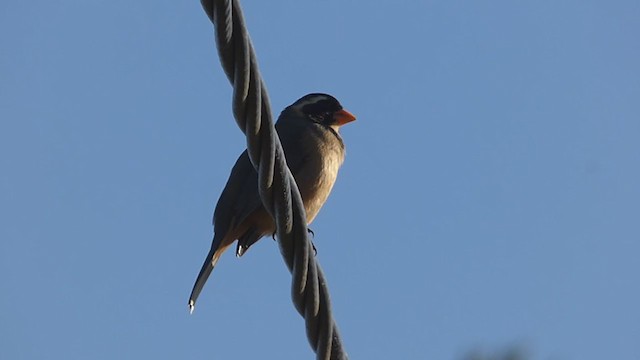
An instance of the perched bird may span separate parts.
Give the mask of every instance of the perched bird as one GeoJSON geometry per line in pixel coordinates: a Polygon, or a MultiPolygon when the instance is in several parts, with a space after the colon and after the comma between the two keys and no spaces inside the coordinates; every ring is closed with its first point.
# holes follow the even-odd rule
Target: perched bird
{"type": "MultiPolygon", "coordinates": [[[[282,111],[275,126],[289,167],[299,188],[306,212],[307,222],[311,223],[327,199],[336,179],[338,171],[344,160],[345,147],[339,132],[340,126],[355,120],[355,116],[343,108],[335,98],[326,94],[315,93],[304,96],[282,111]]],[[[189,301],[190,312],[194,309],[195,303],[209,276],[223,252],[238,239],[236,254],[239,258],[257,241],[264,236],[275,234],[275,223],[263,206],[258,191],[258,177],[245,149],[236,162],[217,204],[213,216],[214,235],[211,247],[194,285],[189,301]]]]}

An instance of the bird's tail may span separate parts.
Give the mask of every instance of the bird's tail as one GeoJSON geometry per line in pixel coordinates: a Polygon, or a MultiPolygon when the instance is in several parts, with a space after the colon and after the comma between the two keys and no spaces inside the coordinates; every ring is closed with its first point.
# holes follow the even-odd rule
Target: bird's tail
{"type": "Polygon", "coordinates": [[[196,301],[206,282],[218,260],[222,252],[217,250],[224,250],[219,248],[220,241],[215,241],[214,239],[211,249],[208,254],[198,275],[190,296],[189,301],[189,309],[191,314],[194,310],[196,301]]]}

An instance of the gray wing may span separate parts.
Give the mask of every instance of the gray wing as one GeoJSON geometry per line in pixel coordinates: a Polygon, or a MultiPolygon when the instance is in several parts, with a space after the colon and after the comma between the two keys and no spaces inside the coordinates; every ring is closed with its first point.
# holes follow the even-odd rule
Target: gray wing
{"type": "Polygon", "coordinates": [[[247,216],[261,205],[257,188],[257,175],[253,167],[250,162],[246,151],[241,154],[233,168],[228,180],[215,208],[213,220],[215,233],[210,250],[197,277],[189,299],[189,307],[191,312],[194,310],[195,304],[220,255],[219,250],[228,233],[247,216]]]}
{"type": "MultiPolygon", "coordinates": [[[[214,212],[213,222],[216,233],[221,232],[225,234],[237,224],[241,223],[245,218],[262,206],[258,190],[258,176],[250,161],[246,149],[240,156],[236,162],[214,212]]],[[[289,123],[284,127],[280,121],[275,125],[290,168],[294,177],[304,161],[306,157],[310,155],[311,150],[300,145],[303,127],[293,126],[289,123]]]]}
{"type": "MultiPolygon", "coordinates": [[[[300,133],[301,127],[288,125],[282,126],[282,122],[278,122],[276,126],[282,146],[285,152],[288,164],[294,176],[299,172],[306,158],[311,155],[312,151],[308,148],[301,146],[303,141],[300,133]]],[[[260,232],[256,232],[255,229],[249,228],[245,234],[240,235],[237,246],[236,255],[241,256],[256,242],[265,235],[260,232]]],[[[238,221],[242,221],[247,216],[258,208],[262,206],[257,189],[257,176],[256,174],[251,185],[255,190],[255,195],[258,200],[257,204],[246,200],[241,203],[248,206],[239,211],[238,221]]],[[[247,156],[247,162],[249,161],[247,156]]],[[[254,196],[252,192],[251,196],[254,196]]]]}
{"type": "Polygon", "coordinates": [[[236,162],[232,170],[228,180],[215,208],[213,222],[215,232],[221,234],[221,238],[241,222],[250,214],[262,205],[259,195],[257,185],[257,174],[250,161],[246,149],[240,156],[236,162]]]}
{"type": "MultiPolygon", "coordinates": [[[[218,250],[227,237],[228,233],[233,230],[239,224],[250,214],[261,206],[261,202],[258,194],[257,183],[257,175],[251,163],[245,150],[239,157],[231,171],[230,175],[216,205],[213,218],[214,232],[214,236],[209,254],[206,259],[200,274],[196,283],[196,288],[199,286],[196,296],[209,275],[219,256],[218,250]]],[[[226,239],[233,241],[234,239],[226,239]]]]}

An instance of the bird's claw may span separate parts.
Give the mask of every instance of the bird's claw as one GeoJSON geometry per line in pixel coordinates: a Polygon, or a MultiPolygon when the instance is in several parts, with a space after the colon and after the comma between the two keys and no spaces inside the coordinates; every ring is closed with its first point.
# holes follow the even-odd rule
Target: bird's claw
{"type": "MultiPolygon", "coordinates": [[[[315,257],[317,254],[317,250],[313,241],[311,239],[310,241],[313,248],[314,254],[315,257]]],[[[311,237],[315,237],[315,233],[310,229],[308,227],[308,233],[309,233],[313,236],[311,237]]],[[[272,239],[275,241],[276,239],[275,237],[276,235],[275,231],[272,235],[272,239]]],[[[242,255],[237,255],[240,256],[242,255]]]]}
{"type": "MultiPolygon", "coordinates": [[[[314,254],[315,257],[317,254],[317,250],[313,241],[314,240],[310,240],[310,242],[313,248],[314,254]]],[[[315,237],[315,233],[309,227],[307,232],[311,234],[314,239],[315,237]]]]}

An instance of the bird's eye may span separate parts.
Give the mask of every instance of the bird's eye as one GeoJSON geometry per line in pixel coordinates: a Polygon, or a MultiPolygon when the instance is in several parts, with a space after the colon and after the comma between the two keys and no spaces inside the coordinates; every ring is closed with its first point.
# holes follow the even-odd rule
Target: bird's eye
{"type": "Polygon", "coordinates": [[[327,111],[325,112],[317,112],[313,114],[309,114],[308,116],[314,121],[319,123],[330,124],[333,122],[333,112],[327,111]]]}

